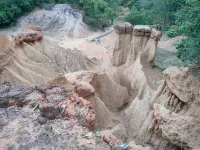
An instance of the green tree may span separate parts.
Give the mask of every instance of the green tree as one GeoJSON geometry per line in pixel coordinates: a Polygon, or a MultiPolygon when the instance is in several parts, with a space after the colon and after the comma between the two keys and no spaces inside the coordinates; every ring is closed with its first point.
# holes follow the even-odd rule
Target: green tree
{"type": "Polygon", "coordinates": [[[115,12],[114,11],[109,5],[106,1],[102,0],[86,0],[83,5],[83,9],[85,12],[85,19],[86,23],[87,23],[96,27],[104,27],[112,22],[116,16],[115,12]]]}
{"type": "Polygon", "coordinates": [[[186,2],[184,6],[176,13],[176,25],[171,28],[171,32],[174,32],[176,36],[177,35],[183,35],[185,38],[177,44],[177,50],[178,50],[177,54],[178,58],[179,58],[183,61],[186,66],[188,66],[196,73],[200,76],[200,2],[197,0],[186,0],[186,2]]]}
{"type": "Polygon", "coordinates": [[[125,0],[125,4],[123,5],[127,5],[131,10],[129,14],[124,18],[125,20],[126,21],[137,24],[160,24],[165,31],[167,30],[169,26],[173,25],[175,22],[175,15],[176,11],[178,11],[184,3],[184,1],[182,0],[125,0]]]}
{"type": "Polygon", "coordinates": [[[142,25],[148,24],[152,24],[153,20],[152,19],[152,14],[151,10],[144,10],[140,11],[134,6],[133,6],[130,13],[129,14],[125,16],[124,20],[127,22],[130,22],[132,24],[144,24],[142,25]]]}
{"type": "Polygon", "coordinates": [[[119,6],[120,0],[0,0],[0,26],[6,26],[16,20],[16,18],[24,14],[25,13],[32,11],[35,6],[40,6],[40,7],[45,3],[51,3],[49,4],[56,3],[69,3],[73,4],[79,8],[84,10],[86,15],[84,18],[86,22],[87,23],[93,26],[98,27],[103,27],[109,24],[113,21],[116,16],[116,14],[115,13],[119,6]]]}

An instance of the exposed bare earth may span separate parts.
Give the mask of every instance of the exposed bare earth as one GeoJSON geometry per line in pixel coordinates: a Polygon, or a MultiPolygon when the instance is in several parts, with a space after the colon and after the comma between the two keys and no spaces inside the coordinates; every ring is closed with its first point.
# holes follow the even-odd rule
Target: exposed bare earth
{"type": "Polygon", "coordinates": [[[134,26],[128,23],[119,24],[104,33],[98,32],[88,32],[84,38],[76,37],[80,31],[87,31],[87,27],[81,26],[82,16],[67,5],[50,5],[44,9],[32,14],[24,18],[32,23],[40,23],[45,31],[44,33],[40,27],[33,25],[23,25],[10,41],[6,36],[0,36],[0,79],[1,83],[0,88],[0,148],[7,150],[13,149],[24,150],[69,150],[73,149],[126,150],[200,150],[200,107],[199,95],[200,83],[198,79],[194,78],[188,68],[167,67],[171,65],[166,65],[167,56],[163,58],[163,48],[166,52],[164,54],[174,53],[169,56],[175,56],[173,44],[174,39],[164,39],[159,44],[162,34],[158,26],[138,25],[134,26]],[[50,29],[54,30],[58,29],[58,34],[54,37],[49,34],[50,39],[62,35],[67,38],[56,39],[57,42],[45,38],[50,29]],[[158,68],[152,68],[154,62],[155,64],[162,69],[168,68],[162,73],[158,68]],[[68,21],[72,16],[72,22],[68,21]],[[156,50],[158,44],[160,49],[156,50]],[[48,16],[44,16],[47,11],[48,16]],[[60,23],[52,22],[55,20],[60,23]],[[63,33],[61,29],[66,30],[63,33]]]}

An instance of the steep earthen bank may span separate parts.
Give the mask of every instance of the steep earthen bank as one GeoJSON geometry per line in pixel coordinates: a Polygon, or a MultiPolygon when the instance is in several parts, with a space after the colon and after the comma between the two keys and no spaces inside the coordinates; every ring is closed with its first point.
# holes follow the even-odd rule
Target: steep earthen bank
{"type": "Polygon", "coordinates": [[[200,148],[199,142],[200,138],[199,134],[200,129],[199,122],[199,100],[200,102],[199,93],[200,82],[192,76],[187,68],[180,68],[172,67],[163,72],[164,80],[159,80],[161,79],[157,70],[153,69],[152,66],[158,41],[161,37],[161,33],[158,26],[133,26],[127,23],[116,25],[115,29],[118,34],[116,45],[113,54],[112,64],[105,71],[112,80],[128,90],[130,97],[128,101],[128,106],[120,111],[121,113],[121,117],[119,117],[121,121],[113,131],[117,137],[126,139],[127,142],[133,139],[139,144],[145,145],[148,144],[152,145],[153,149],[196,149],[200,148]]]}
{"type": "MultiPolygon", "coordinates": [[[[134,139],[137,144],[146,145],[151,145],[153,149],[162,150],[175,149],[173,150],[186,149],[197,149],[200,147],[199,143],[200,139],[199,133],[200,129],[199,123],[199,92],[200,82],[192,76],[187,68],[180,68],[173,67],[166,70],[163,74],[163,78],[158,70],[152,68],[152,63],[154,59],[158,41],[161,36],[161,32],[157,26],[133,26],[127,23],[114,27],[118,35],[115,48],[113,54],[112,62],[103,64],[104,68],[102,73],[89,72],[91,79],[88,81],[94,90],[94,94],[86,98],[95,104],[95,110],[97,118],[96,123],[96,127],[104,132],[110,132],[118,138],[130,143],[131,144],[134,139]]],[[[74,76],[74,81],[79,82],[84,76],[88,76],[88,72],[80,72],[65,76],[74,76]]]]}
{"type": "Polygon", "coordinates": [[[0,52],[0,73],[1,71],[0,79],[0,83],[7,81],[11,82],[14,85],[29,85],[43,83],[61,74],[83,70],[93,69],[98,64],[98,60],[90,59],[75,48],[74,50],[61,48],[57,43],[48,40],[44,38],[43,33],[40,27],[33,25],[25,24],[13,35],[13,39],[9,40],[6,36],[2,35],[0,38],[0,45],[1,43],[0,52]]]}
{"type": "MultiPolygon", "coordinates": [[[[1,65],[1,69],[4,74],[3,86],[8,86],[6,81],[16,84],[21,83],[21,77],[26,78],[27,84],[43,83],[47,83],[55,86],[41,90],[41,86],[33,87],[31,92],[24,92],[23,102],[28,97],[31,99],[26,103],[37,102],[39,106],[33,108],[40,114],[47,119],[55,119],[61,112],[69,117],[74,116],[74,104],[80,108],[75,110],[81,110],[85,105],[92,113],[88,120],[82,120],[87,123],[87,127],[91,129],[101,130],[101,134],[107,133],[112,134],[120,140],[133,146],[133,149],[138,147],[133,142],[142,145],[137,149],[172,150],[182,150],[199,149],[200,134],[200,128],[199,124],[200,116],[199,106],[200,102],[199,92],[200,82],[195,78],[191,74],[187,68],[180,68],[172,67],[163,72],[163,78],[159,70],[152,68],[152,63],[154,59],[158,41],[162,34],[158,26],[133,26],[129,23],[126,23],[115,26],[117,38],[112,60],[101,65],[102,71],[98,72],[94,70],[92,72],[88,66],[94,66],[94,64],[82,66],[84,61],[86,65],[92,63],[82,55],[79,57],[72,55],[70,50],[62,50],[61,56],[57,59],[52,59],[60,54],[60,50],[55,51],[55,47],[48,47],[54,45],[50,42],[45,46],[46,41],[40,38],[42,34],[38,28],[31,28],[31,34],[19,34],[14,39],[15,42],[11,42],[3,36],[1,38],[2,52],[7,57],[2,57],[1,65]],[[15,69],[20,67],[11,67],[16,61],[16,51],[22,54],[30,54],[26,57],[20,54],[20,58],[28,58],[22,60],[38,60],[43,60],[48,56],[52,62],[57,61],[61,63],[55,63],[57,67],[43,67],[40,71],[36,68],[34,72],[39,71],[39,73],[46,69],[49,73],[54,72],[56,76],[44,77],[32,75],[33,78],[28,78],[29,73],[25,72],[23,76],[24,69],[17,73],[19,75],[10,77],[8,71],[11,68],[15,69]],[[43,107],[42,102],[53,104],[43,109],[36,109],[43,107]],[[37,47],[42,47],[40,53],[34,54],[39,48],[37,47]],[[58,76],[57,72],[61,71],[62,75],[58,76]],[[91,71],[77,71],[88,69],[91,71]],[[67,66],[70,71],[65,71],[67,66]],[[77,63],[70,64],[75,60],[77,63]],[[62,60],[63,56],[68,58],[62,60]],[[48,49],[53,50],[44,52],[48,49]],[[31,97],[36,99],[32,101],[31,97]],[[62,95],[67,92],[69,94],[62,95]]],[[[20,105],[12,97],[5,97],[5,95],[9,95],[10,88],[2,88],[1,93],[1,107],[5,107],[8,111],[14,105],[20,105]],[[2,99],[6,98],[6,101],[2,99]]],[[[47,66],[53,63],[44,63],[47,61],[43,61],[39,64],[47,66]]],[[[108,145],[102,149],[112,149],[114,145],[108,145]]],[[[61,126],[53,123],[56,127],[61,126]]],[[[19,96],[16,100],[20,100],[19,96]]]]}

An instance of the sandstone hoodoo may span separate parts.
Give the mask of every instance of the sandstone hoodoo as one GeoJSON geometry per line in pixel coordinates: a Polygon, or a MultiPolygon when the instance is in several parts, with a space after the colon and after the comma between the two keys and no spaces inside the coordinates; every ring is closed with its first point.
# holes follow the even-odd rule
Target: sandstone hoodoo
{"type": "Polygon", "coordinates": [[[11,149],[28,150],[38,149],[53,150],[78,149],[83,150],[87,149],[102,150],[196,150],[200,149],[200,97],[199,95],[200,83],[199,79],[195,78],[190,70],[184,67],[171,67],[162,72],[157,68],[152,67],[155,57],[158,43],[162,35],[159,25],[133,25],[127,22],[116,25],[110,30],[105,33],[112,34],[115,41],[115,48],[108,51],[113,54],[109,61],[103,61],[96,58],[90,58],[84,53],[76,49],[75,50],[62,48],[56,43],[45,37],[48,32],[59,32],[57,36],[61,36],[60,31],[66,31],[68,37],[81,37],[82,31],[89,33],[88,27],[82,23],[82,16],[73,10],[71,6],[67,5],[45,5],[43,10],[32,14],[22,19],[27,21],[25,22],[36,23],[42,27],[30,24],[23,24],[19,30],[13,35],[11,41],[4,35],[0,36],[0,149],[5,150],[11,149]],[[55,22],[60,24],[55,26],[55,22]]]}

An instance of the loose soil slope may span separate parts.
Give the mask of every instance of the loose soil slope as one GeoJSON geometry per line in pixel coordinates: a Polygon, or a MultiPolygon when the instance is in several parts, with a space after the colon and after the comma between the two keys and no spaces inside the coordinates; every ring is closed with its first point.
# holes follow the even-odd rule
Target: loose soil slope
{"type": "Polygon", "coordinates": [[[44,83],[47,80],[56,76],[60,73],[64,73],[73,72],[81,70],[85,70],[94,68],[96,61],[89,59],[79,51],[75,49],[76,50],[66,49],[62,48],[55,43],[44,38],[42,31],[39,27],[40,31],[36,31],[35,28],[37,26],[29,25],[24,25],[18,32],[14,37],[12,41],[8,40],[4,35],[0,37],[1,48],[0,49],[1,62],[0,63],[0,69],[1,73],[0,80],[2,83],[8,81],[15,85],[44,83]]]}

